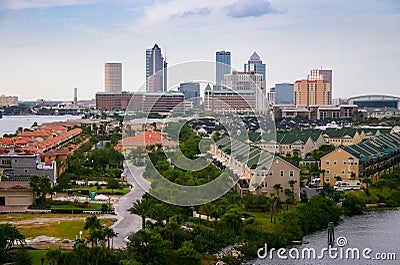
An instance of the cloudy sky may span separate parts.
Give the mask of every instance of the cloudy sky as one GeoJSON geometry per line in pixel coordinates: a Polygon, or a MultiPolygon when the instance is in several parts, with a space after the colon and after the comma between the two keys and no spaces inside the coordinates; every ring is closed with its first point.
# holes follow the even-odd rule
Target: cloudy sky
{"type": "Polygon", "coordinates": [[[0,94],[17,95],[23,100],[34,99],[72,99],[74,86],[79,88],[79,98],[86,99],[94,98],[95,91],[104,91],[104,61],[123,61],[123,84],[125,90],[135,91],[145,80],[145,50],[157,43],[167,55],[169,66],[189,61],[203,60],[210,61],[215,60],[215,50],[231,50],[233,67],[240,69],[255,50],[267,65],[267,76],[268,88],[279,82],[292,82],[305,77],[311,69],[320,67],[333,69],[333,97],[346,97],[354,95],[371,93],[400,94],[398,79],[400,68],[400,0],[360,0],[348,1],[326,0],[204,0],[200,1],[174,0],[145,1],[141,0],[0,0],[0,94]]]}

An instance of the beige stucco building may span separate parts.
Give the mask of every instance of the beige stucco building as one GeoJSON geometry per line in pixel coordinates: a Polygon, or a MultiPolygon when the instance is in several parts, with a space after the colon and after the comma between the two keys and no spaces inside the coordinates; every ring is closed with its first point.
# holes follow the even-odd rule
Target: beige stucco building
{"type": "Polygon", "coordinates": [[[25,182],[19,181],[0,181],[0,206],[28,206],[32,204],[34,199],[33,198],[33,190],[31,186],[30,188],[29,182],[23,181],[25,182]]]}

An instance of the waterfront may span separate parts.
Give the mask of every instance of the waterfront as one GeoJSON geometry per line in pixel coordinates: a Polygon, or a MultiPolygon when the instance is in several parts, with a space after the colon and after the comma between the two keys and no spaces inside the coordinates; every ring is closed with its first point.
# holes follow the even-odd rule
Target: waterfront
{"type": "MultiPolygon", "coordinates": [[[[335,229],[335,238],[345,237],[347,241],[346,245],[342,247],[344,254],[347,248],[358,248],[360,252],[360,259],[342,259],[338,258],[334,259],[330,258],[327,252],[325,252],[324,258],[319,260],[309,259],[292,259],[289,257],[285,260],[278,258],[275,250],[272,261],[269,257],[264,259],[260,259],[244,264],[251,265],[272,264],[276,265],[301,264],[382,264],[399,264],[400,256],[400,208],[394,209],[369,211],[364,214],[359,216],[349,217],[345,218],[335,229]],[[376,253],[396,253],[396,260],[379,261],[375,259],[365,260],[362,256],[362,250],[369,248],[373,251],[368,255],[374,258],[376,253]]],[[[301,250],[305,248],[311,248],[315,249],[318,256],[323,248],[328,246],[327,241],[327,230],[323,230],[308,236],[304,237],[304,242],[309,242],[298,247],[301,257],[301,250]]]]}
{"type": "Polygon", "coordinates": [[[67,115],[59,116],[24,115],[12,116],[4,116],[0,120],[0,138],[5,134],[15,133],[16,130],[20,127],[26,128],[30,128],[35,121],[39,125],[45,123],[53,122],[58,121],[64,121],[76,119],[80,119],[80,116],[67,115]]]}

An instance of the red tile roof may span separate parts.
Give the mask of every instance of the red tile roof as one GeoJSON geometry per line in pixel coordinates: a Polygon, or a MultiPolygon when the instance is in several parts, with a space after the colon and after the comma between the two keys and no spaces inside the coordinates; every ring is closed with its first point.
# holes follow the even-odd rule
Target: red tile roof
{"type": "Polygon", "coordinates": [[[3,190],[33,190],[28,181],[1,181],[0,184],[0,191],[3,190]]]}

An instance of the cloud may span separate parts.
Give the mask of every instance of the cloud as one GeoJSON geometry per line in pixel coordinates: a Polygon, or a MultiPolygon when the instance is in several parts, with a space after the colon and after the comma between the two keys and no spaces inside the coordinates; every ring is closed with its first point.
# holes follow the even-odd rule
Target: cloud
{"type": "Polygon", "coordinates": [[[93,3],[96,0],[2,0],[0,3],[0,9],[7,9],[16,10],[20,9],[41,8],[46,8],[62,6],[80,5],[93,3]]]}
{"type": "Polygon", "coordinates": [[[236,2],[226,7],[228,11],[227,15],[235,18],[254,17],[258,17],[267,14],[280,14],[281,12],[272,6],[270,2],[263,0],[237,0],[236,2]]]}
{"type": "Polygon", "coordinates": [[[207,7],[202,7],[204,8],[196,8],[191,10],[185,11],[183,13],[175,15],[183,18],[188,17],[199,15],[200,16],[205,16],[211,13],[211,9],[207,7]]]}

